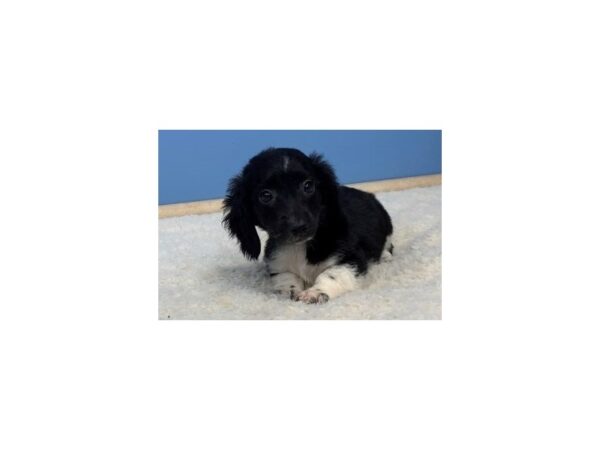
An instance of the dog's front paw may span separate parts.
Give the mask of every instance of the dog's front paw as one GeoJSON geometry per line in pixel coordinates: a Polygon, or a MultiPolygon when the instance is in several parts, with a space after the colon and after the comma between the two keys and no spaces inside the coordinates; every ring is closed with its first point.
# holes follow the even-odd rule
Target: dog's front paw
{"type": "Polygon", "coordinates": [[[289,288],[283,289],[280,288],[275,290],[276,295],[284,295],[290,299],[293,300],[297,300],[298,292],[299,294],[300,290],[297,286],[294,285],[290,285],[289,288]]]}
{"type": "Polygon", "coordinates": [[[329,295],[319,290],[313,289],[308,289],[298,293],[297,300],[301,301],[308,304],[321,303],[326,303],[329,299],[329,295]]]}

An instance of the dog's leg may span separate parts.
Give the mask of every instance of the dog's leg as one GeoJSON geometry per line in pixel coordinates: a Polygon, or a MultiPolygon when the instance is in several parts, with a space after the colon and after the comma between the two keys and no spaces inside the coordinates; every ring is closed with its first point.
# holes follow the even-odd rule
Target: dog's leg
{"type": "Polygon", "coordinates": [[[359,285],[357,275],[355,269],[347,265],[337,265],[329,268],[324,271],[316,278],[315,283],[312,287],[303,291],[298,294],[298,299],[306,303],[323,303],[336,296],[348,291],[356,289],[359,285]]]}
{"type": "Polygon", "coordinates": [[[391,235],[386,238],[386,241],[384,245],[384,249],[380,257],[380,260],[385,261],[383,262],[391,261],[393,257],[393,254],[394,246],[391,241],[391,235]]]}
{"type": "Polygon", "coordinates": [[[290,299],[296,300],[297,294],[304,289],[304,283],[302,279],[296,275],[290,272],[284,272],[280,273],[271,273],[270,275],[272,279],[274,291],[279,294],[283,294],[288,295],[290,299]]]}

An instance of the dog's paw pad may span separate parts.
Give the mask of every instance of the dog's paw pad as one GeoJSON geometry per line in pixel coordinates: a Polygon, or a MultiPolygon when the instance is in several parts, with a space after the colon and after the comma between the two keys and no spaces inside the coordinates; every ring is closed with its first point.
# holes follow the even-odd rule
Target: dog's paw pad
{"type": "Polygon", "coordinates": [[[381,256],[381,261],[386,262],[388,262],[392,260],[393,259],[393,255],[387,250],[383,252],[381,256]]]}
{"type": "Polygon", "coordinates": [[[292,300],[298,300],[297,296],[298,296],[299,289],[296,286],[292,285],[287,289],[277,289],[273,292],[277,295],[282,295],[287,297],[292,300]]]}
{"type": "Polygon", "coordinates": [[[323,303],[327,302],[329,300],[329,296],[324,292],[317,290],[309,289],[298,293],[297,300],[301,301],[308,304],[323,303]]]}

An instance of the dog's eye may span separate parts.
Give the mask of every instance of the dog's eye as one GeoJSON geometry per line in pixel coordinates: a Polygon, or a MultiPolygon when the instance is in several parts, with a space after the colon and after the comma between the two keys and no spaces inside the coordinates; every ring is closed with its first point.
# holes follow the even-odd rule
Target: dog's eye
{"type": "Polygon", "coordinates": [[[264,190],[259,193],[259,199],[262,203],[266,204],[270,203],[273,199],[274,197],[272,192],[268,190],[264,190]]]}
{"type": "Polygon", "coordinates": [[[315,189],[315,186],[313,181],[311,180],[306,180],[303,185],[303,189],[306,194],[310,194],[314,193],[315,189]]]}

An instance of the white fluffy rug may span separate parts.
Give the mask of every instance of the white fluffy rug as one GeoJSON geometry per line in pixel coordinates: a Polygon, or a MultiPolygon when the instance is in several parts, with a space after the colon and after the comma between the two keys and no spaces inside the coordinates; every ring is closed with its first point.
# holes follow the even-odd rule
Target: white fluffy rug
{"type": "MultiPolygon", "coordinates": [[[[376,194],[389,213],[394,224],[394,257],[392,261],[372,266],[366,278],[363,289],[345,294],[321,305],[309,305],[277,296],[269,291],[269,280],[263,262],[251,262],[244,259],[234,240],[229,239],[221,224],[221,213],[171,218],[159,220],[159,318],[164,319],[441,319],[441,186],[376,194]]],[[[260,233],[264,246],[265,234],[260,233]]]]}

